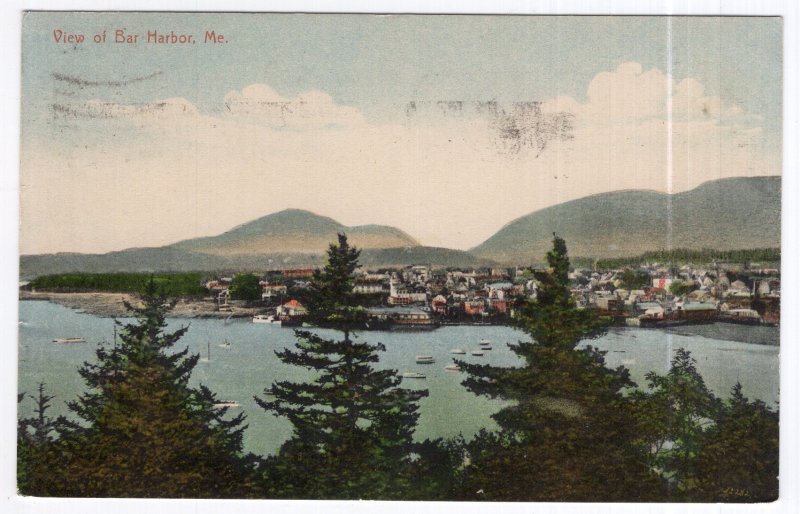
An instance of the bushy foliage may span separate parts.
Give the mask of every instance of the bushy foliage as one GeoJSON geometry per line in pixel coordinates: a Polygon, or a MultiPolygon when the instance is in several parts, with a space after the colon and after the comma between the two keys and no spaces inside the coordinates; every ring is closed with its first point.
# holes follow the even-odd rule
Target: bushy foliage
{"type": "Polygon", "coordinates": [[[256,275],[249,273],[236,274],[233,278],[230,287],[231,298],[235,300],[240,300],[248,302],[255,302],[261,300],[262,290],[259,279],[256,275]]]}
{"type": "Polygon", "coordinates": [[[635,270],[627,267],[622,273],[621,282],[622,282],[621,287],[629,290],[638,289],[642,289],[649,286],[651,284],[650,275],[646,270],[635,270]]]}
{"type": "Polygon", "coordinates": [[[317,325],[334,328],[343,332],[346,339],[349,332],[362,326],[366,318],[366,314],[361,302],[361,296],[353,292],[353,275],[358,265],[360,250],[350,246],[345,234],[338,234],[338,243],[329,245],[326,266],[321,270],[316,270],[310,282],[307,304],[310,320],[317,325]]]}
{"type": "Polygon", "coordinates": [[[136,293],[143,290],[149,281],[153,281],[161,293],[170,297],[201,296],[209,293],[202,283],[202,275],[198,273],[161,273],[157,274],[137,273],[67,273],[41,276],[32,280],[28,286],[34,289],[43,291],[98,292],[136,293]]]}
{"type": "Polygon", "coordinates": [[[648,391],[637,391],[632,397],[637,414],[637,431],[643,445],[649,448],[649,464],[670,482],[669,499],[678,501],[727,502],[773,501],[778,496],[778,415],[760,401],[751,402],[743,395],[739,383],[734,386],[729,400],[723,402],[709,390],[696,368],[696,361],[686,349],[677,349],[667,374],[662,376],[652,372],[647,375],[648,391]]]}
{"type": "Polygon", "coordinates": [[[669,287],[669,291],[674,295],[679,297],[687,294],[695,290],[696,286],[694,282],[690,281],[674,281],[669,287]]]}
{"type": "Polygon", "coordinates": [[[344,235],[339,235],[339,244],[329,246],[327,266],[314,274],[312,282],[313,296],[308,305],[311,320],[342,331],[343,339],[329,339],[313,332],[296,330],[296,351],[287,349],[276,353],[282,362],[312,370],[315,378],[307,382],[278,381],[264,391],[265,398],[254,398],[262,408],[288,418],[293,426],[293,437],[282,446],[278,456],[269,460],[266,470],[271,495],[292,498],[373,498],[402,498],[409,488],[410,478],[406,472],[412,457],[412,437],[418,414],[418,401],[428,393],[400,388],[401,380],[396,371],[374,369],[385,346],[353,341],[351,332],[360,320],[360,309],[353,304],[351,276],[357,265],[358,250],[350,248],[344,235]]]}
{"type": "Polygon", "coordinates": [[[742,393],[741,385],[737,383],[732,389],[731,398],[724,403],[712,427],[703,433],[696,456],[695,490],[691,496],[695,501],[718,502],[768,502],[778,499],[779,451],[779,415],[760,401],[750,401],[742,393]]]}
{"type": "Polygon", "coordinates": [[[151,280],[141,298],[142,306],[127,305],[137,320],[123,326],[119,343],[111,347],[98,347],[95,363],[84,363],[79,371],[90,390],[68,405],[78,420],[68,424],[46,454],[38,456],[37,474],[26,493],[44,496],[130,497],[247,497],[254,493],[247,460],[242,454],[243,415],[226,418],[226,409],[215,409],[216,397],[209,389],[188,387],[188,380],[199,357],[171,349],[187,331],[187,327],[165,334],[165,314],[169,307],[151,280]]]}
{"type": "Polygon", "coordinates": [[[660,483],[643,461],[641,448],[636,444],[631,412],[624,393],[634,386],[624,368],[612,370],[605,367],[603,353],[592,347],[576,348],[580,342],[604,333],[605,323],[588,310],[578,309],[570,293],[568,278],[569,261],[564,240],[554,236],[553,249],[547,255],[549,270],[535,273],[538,284],[536,299],[526,302],[519,311],[516,321],[519,327],[531,336],[532,340],[508,346],[525,361],[522,366],[510,368],[460,363],[469,375],[463,384],[476,394],[512,401],[493,416],[502,430],[495,434],[485,433],[470,444],[471,466],[466,470],[465,498],[520,501],[644,501],[657,497],[660,483]]]}

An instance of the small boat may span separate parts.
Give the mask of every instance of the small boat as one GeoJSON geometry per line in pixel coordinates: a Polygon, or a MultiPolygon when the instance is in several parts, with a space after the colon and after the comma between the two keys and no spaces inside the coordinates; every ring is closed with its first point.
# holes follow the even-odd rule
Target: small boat
{"type": "Polygon", "coordinates": [[[451,364],[444,367],[444,370],[450,372],[457,372],[461,371],[461,367],[457,364],[451,364]]]}
{"type": "Polygon", "coordinates": [[[219,347],[227,349],[230,349],[231,345],[231,343],[226,339],[223,344],[218,345],[219,347]]]}
{"type": "Polygon", "coordinates": [[[252,322],[255,323],[278,324],[282,323],[278,318],[273,315],[257,315],[252,318],[252,322]]]}
{"type": "Polygon", "coordinates": [[[480,346],[490,346],[492,342],[486,339],[481,339],[479,343],[480,346]]]}
{"type": "Polygon", "coordinates": [[[85,338],[75,337],[71,337],[69,338],[57,338],[52,341],[52,342],[57,343],[81,343],[85,342],[85,338]]]}
{"type": "Polygon", "coordinates": [[[421,373],[415,372],[407,372],[402,374],[402,378],[424,379],[426,378],[426,375],[421,373]]]}
{"type": "Polygon", "coordinates": [[[452,349],[451,352],[453,354],[466,354],[466,351],[462,349],[458,348],[454,349],[452,349]]]}
{"type": "Polygon", "coordinates": [[[422,355],[424,356],[416,356],[415,361],[418,364],[431,364],[435,362],[434,358],[432,356],[426,355],[422,355]]]}
{"type": "Polygon", "coordinates": [[[469,353],[474,356],[484,356],[484,351],[482,350],[474,350],[469,353]]]}
{"type": "Polygon", "coordinates": [[[224,400],[213,404],[214,409],[231,408],[237,408],[241,406],[238,402],[231,400],[224,400]]]}

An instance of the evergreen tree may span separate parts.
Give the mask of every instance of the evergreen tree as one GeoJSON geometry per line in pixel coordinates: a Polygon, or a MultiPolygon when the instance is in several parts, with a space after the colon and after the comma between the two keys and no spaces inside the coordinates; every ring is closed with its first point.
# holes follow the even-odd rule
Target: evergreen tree
{"type": "Polygon", "coordinates": [[[296,351],[288,349],[276,353],[282,362],[312,370],[315,378],[309,382],[278,381],[265,391],[266,399],[255,397],[261,408],[289,418],[294,433],[268,465],[270,494],[283,497],[306,498],[399,498],[408,480],[403,473],[411,458],[412,437],[417,418],[418,400],[427,395],[427,391],[412,391],[400,387],[401,379],[394,370],[375,370],[374,365],[379,362],[378,352],[386,350],[384,346],[354,341],[351,336],[353,328],[360,322],[361,312],[353,300],[351,275],[357,266],[358,250],[350,248],[344,235],[339,235],[339,245],[331,245],[328,252],[328,264],[314,275],[312,282],[314,297],[309,303],[310,318],[318,323],[337,328],[344,334],[341,340],[328,339],[310,331],[296,330],[296,351]]]}
{"type": "Polygon", "coordinates": [[[659,483],[643,462],[643,452],[635,443],[635,430],[625,393],[634,386],[624,368],[612,370],[605,367],[603,353],[592,347],[577,348],[579,342],[604,334],[606,323],[587,309],[578,309],[569,289],[567,248],[563,239],[554,235],[553,248],[547,255],[549,270],[535,272],[538,287],[535,300],[527,300],[518,311],[515,323],[533,339],[508,346],[525,361],[521,367],[505,368],[459,362],[468,375],[463,384],[474,393],[511,402],[493,416],[501,428],[498,434],[484,433],[470,444],[471,464],[467,471],[464,499],[548,501],[644,501],[657,497],[659,483]]]}
{"type": "Polygon", "coordinates": [[[50,474],[30,494],[49,496],[128,497],[238,497],[251,495],[253,491],[242,449],[243,415],[225,419],[226,409],[214,409],[215,395],[205,387],[193,388],[188,386],[189,377],[199,357],[188,354],[188,348],[181,351],[169,351],[189,328],[185,327],[171,333],[165,333],[165,316],[169,306],[150,280],[141,299],[144,304],[138,308],[126,303],[137,319],[123,326],[120,343],[111,348],[99,347],[96,351],[97,363],[86,363],[78,370],[91,390],[68,405],[78,418],[62,436],[58,452],[49,455],[50,474]]]}
{"type": "Polygon", "coordinates": [[[778,498],[779,450],[779,415],[760,401],[751,402],[742,394],[741,385],[737,383],[732,390],[732,395],[722,408],[714,426],[703,433],[696,457],[695,474],[695,489],[692,493],[692,500],[707,502],[760,502],[773,501],[778,498]]]}
{"type": "Polygon", "coordinates": [[[642,441],[650,450],[650,465],[670,481],[672,500],[712,502],[759,502],[776,500],[778,493],[778,444],[779,430],[778,415],[760,401],[751,402],[743,395],[739,383],[732,388],[731,398],[723,402],[708,389],[696,368],[696,362],[689,351],[679,349],[672,361],[670,369],[664,376],[653,373],[647,375],[649,392],[635,392],[632,397],[637,413],[637,426],[642,441]]]}
{"type": "Polygon", "coordinates": [[[359,250],[349,245],[345,234],[338,234],[338,244],[330,244],[327,253],[327,263],[323,270],[316,270],[310,282],[310,292],[307,305],[310,319],[315,324],[336,329],[344,332],[346,340],[351,331],[362,326],[366,318],[365,311],[360,303],[360,297],[353,292],[353,275],[358,266],[359,250]]]}
{"type": "MultiPolygon", "coordinates": [[[[21,437],[33,443],[45,443],[53,440],[64,423],[64,418],[54,419],[47,415],[47,411],[51,406],[50,402],[54,397],[45,393],[45,384],[41,381],[38,386],[36,396],[28,395],[35,402],[34,413],[34,417],[19,420],[18,425],[18,432],[21,437]]],[[[25,394],[23,393],[18,396],[18,403],[24,399],[25,394]]]]}
{"type": "MultiPolygon", "coordinates": [[[[40,487],[40,483],[45,480],[50,471],[46,463],[53,461],[57,450],[56,437],[65,425],[64,417],[52,418],[46,414],[50,406],[50,402],[54,397],[45,393],[45,383],[39,383],[37,396],[27,395],[35,402],[34,416],[29,418],[22,418],[18,420],[17,442],[17,487],[21,494],[34,494],[40,487]]],[[[18,403],[22,402],[26,395],[22,392],[18,397],[18,403]]]]}
{"type": "Polygon", "coordinates": [[[694,479],[697,475],[695,457],[701,445],[704,431],[714,423],[720,408],[720,402],[708,388],[696,368],[696,361],[687,350],[680,348],[676,352],[667,375],[662,376],[650,371],[646,376],[649,394],[637,390],[631,396],[636,415],[639,438],[650,451],[647,456],[650,465],[670,481],[673,497],[681,498],[694,488],[694,479]]]}

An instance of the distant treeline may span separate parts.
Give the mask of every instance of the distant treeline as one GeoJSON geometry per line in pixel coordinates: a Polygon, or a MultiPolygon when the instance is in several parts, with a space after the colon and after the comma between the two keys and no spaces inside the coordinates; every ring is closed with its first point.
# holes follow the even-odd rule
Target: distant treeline
{"type": "Polygon", "coordinates": [[[131,293],[138,293],[144,290],[151,277],[159,291],[163,294],[172,297],[198,296],[207,294],[208,290],[203,285],[203,276],[199,273],[163,273],[159,274],[135,273],[67,273],[40,276],[31,281],[29,285],[32,289],[41,290],[79,292],[84,291],[131,293]]]}
{"type": "Polygon", "coordinates": [[[780,248],[767,248],[732,250],[724,250],[704,249],[698,250],[679,248],[678,249],[650,251],[638,256],[596,260],[595,267],[602,269],[610,269],[656,262],[671,265],[681,265],[691,263],[699,264],[704,263],[719,262],[748,263],[757,262],[762,264],[767,263],[778,263],[781,259],[780,248]]]}

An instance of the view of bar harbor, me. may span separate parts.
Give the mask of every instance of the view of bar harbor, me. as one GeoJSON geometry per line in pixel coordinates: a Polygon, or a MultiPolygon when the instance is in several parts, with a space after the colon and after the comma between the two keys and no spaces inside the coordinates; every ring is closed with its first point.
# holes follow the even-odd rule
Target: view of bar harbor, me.
{"type": "Polygon", "coordinates": [[[778,499],[781,301],[781,19],[766,17],[594,17],[28,12],[23,19],[17,467],[17,490],[23,496],[84,497],[560,502],[770,502],[778,499]]]}

